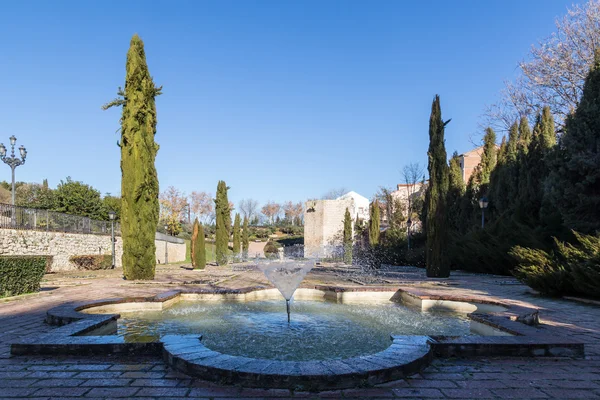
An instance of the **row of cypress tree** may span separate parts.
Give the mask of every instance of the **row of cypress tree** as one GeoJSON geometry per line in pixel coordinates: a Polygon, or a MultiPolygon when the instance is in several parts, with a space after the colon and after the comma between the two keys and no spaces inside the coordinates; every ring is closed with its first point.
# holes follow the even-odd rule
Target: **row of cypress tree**
{"type": "Polygon", "coordinates": [[[580,287],[590,287],[589,281],[600,282],[600,243],[596,235],[600,228],[600,53],[596,52],[595,59],[585,83],[582,98],[576,110],[567,118],[564,131],[557,135],[553,118],[549,108],[545,107],[538,113],[532,130],[526,117],[514,122],[498,148],[495,133],[491,128],[486,129],[481,162],[467,183],[463,181],[459,158],[455,152],[447,165],[444,144],[444,127],[447,123],[442,121],[438,97],[434,98],[430,122],[429,172],[430,178],[423,214],[424,226],[427,236],[426,258],[428,276],[448,276],[451,267],[481,272],[517,275],[540,288],[544,284],[562,282],[542,291],[555,293],[563,292],[586,292],[580,287]],[[489,202],[485,229],[480,229],[478,221],[482,211],[477,201],[485,195],[489,202]],[[590,263],[590,254],[596,254],[596,259],[590,263]]]}

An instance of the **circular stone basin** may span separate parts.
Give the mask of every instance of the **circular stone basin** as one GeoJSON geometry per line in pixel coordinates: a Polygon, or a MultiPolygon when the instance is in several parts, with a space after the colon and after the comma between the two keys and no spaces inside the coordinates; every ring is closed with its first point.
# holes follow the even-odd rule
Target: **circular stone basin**
{"type": "Polygon", "coordinates": [[[203,343],[207,348],[228,355],[285,361],[315,361],[335,359],[343,359],[377,353],[391,346],[390,335],[435,335],[462,336],[470,334],[470,324],[465,315],[445,312],[421,312],[393,302],[378,304],[345,304],[326,301],[297,300],[291,303],[291,323],[288,324],[284,300],[260,300],[247,302],[213,302],[181,301],[162,311],[120,312],[117,334],[129,341],[152,341],[169,334],[174,335],[201,334],[203,343]]]}

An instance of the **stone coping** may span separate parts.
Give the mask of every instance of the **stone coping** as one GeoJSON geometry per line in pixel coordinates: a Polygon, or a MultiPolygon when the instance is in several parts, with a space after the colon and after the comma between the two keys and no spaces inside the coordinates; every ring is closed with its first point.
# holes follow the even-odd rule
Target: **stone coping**
{"type": "Polygon", "coordinates": [[[495,312],[487,313],[476,311],[467,315],[473,321],[505,332],[513,336],[465,336],[459,337],[437,336],[407,336],[391,335],[391,346],[379,353],[350,359],[296,362],[254,359],[223,354],[206,348],[200,341],[201,335],[166,335],[157,342],[146,343],[128,342],[123,338],[112,335],[91,336],[103,328],[108,333],[116,331],[118,314],[90,314],[81,312],[90,308],[131,303],[158,303],[159,307],[167,306],[185,296],[222,295],[256,295],[276,290],[259,287],[236,289],[168,291],[154,296],[105,299],[55,307],[47,312],[46,322],[61,326],[48,333],[11,344],[12,355],[36,354],[55,355],[59,354],[74,355],[116,354],[139,355],[162,355],[168,365],[179,371],[189,375],[226,384],[239,384],[243,386],[313,390],[339,389],[381,383],[402,378],[418,372],[429,364],[433,357],[480,356],[557,356],[580,357],[584,355],[584,343],[557,334],[553,327],[531,327],[516,321],[516,316],[536,310],[508,304],[491,298],[456,296],[445,293],[433,294],[411,288],[394,288],[381,286],[342,287],[317,285],[307,291],[322,292],[325,299],[343,300],[345,296],[353,293],[360,297],[360,292],[389,293],[391,301],[410,300],[409,304],[432,304],[443,308],[467,303],[471,306],[482,304],[494,306],[495,312]]]}

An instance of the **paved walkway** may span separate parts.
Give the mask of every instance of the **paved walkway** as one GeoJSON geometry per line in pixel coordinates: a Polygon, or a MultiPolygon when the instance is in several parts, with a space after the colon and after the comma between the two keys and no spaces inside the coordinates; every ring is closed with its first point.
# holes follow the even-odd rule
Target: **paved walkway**
{"type": "Polygon", "coordinates": [[[56,399],[61,398],[111,399],[125,397],[140,399],[190,398],[211,399],[240,398],[321,398],[484,399],[600,399],[600,307],[564,300],[538,297],[511,278],[470,274],[455,272],[448,281],[428,281],[421,270],[409,269],[374,277],[349,274],[342,269],[317,269],[308,275],[303,285],[325,284],[360,285],[419,286],[426,290],[450,291],[455,294],[482,295],[505,299],[513,303],[539,308],[542,323],[554,325],[586,343],[586,359],[534,358],[437,359],[422,374],[376,387],[329,392],[311,393],[226,387],[195,379],[170,371],[159,358],[127,359],[120,357],[9,357],[9,342],[54,329],[43,323],[45,312],[54,306],[86,300],[139,295],[151,295],[177,288],[236,288],[269,284],[260,273],[239,268],[224,268],[210,267],[203,271],[190,271],[186,265],[157,266],[157,280],[145,283],[130,282],[120,279],[120,271],[79,272],[46,275],[41,294],[0,302],[0,398],[56,399]]]}

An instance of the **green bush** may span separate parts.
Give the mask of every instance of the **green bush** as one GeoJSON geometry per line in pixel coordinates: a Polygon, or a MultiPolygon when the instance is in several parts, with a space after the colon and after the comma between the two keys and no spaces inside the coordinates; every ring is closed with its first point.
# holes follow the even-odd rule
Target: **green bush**
{"type": "Polygon", "coordinates": [[[282,246],[273,241],[268,241],[264,247],[264,251],[265,257],[269,259],[273,259],[278,258],[278,253],[279,255],[278,249],[282,246]]]}
{"type": "Polygon", "coordinates": [[[0,256],[0,297],[13,296],[28,293],[39,291],[42,277],[49,267],[51,258],[46,256],[0,256]]]}
{"type": "Polygon", "coordinates": [[[109,254],[105,254],[103,255],[79,255],[71,256],[69,260],[75,264],[79,269],[92,270],[104,270],[112,268],[112,256],[109,254]]]}
{"type": "Polygon", "coordinates": [[[572,232],[574,238],[568,242],[564,242],[554,239],[553,251],[547,252],[542,250],[515,246],[509,253],[517,260],[518,265],[514,272],[517,277],[528,285],[544,294],[550,295],[577,294],[594,297],[600,297],[600,237],[572,232]]]}

